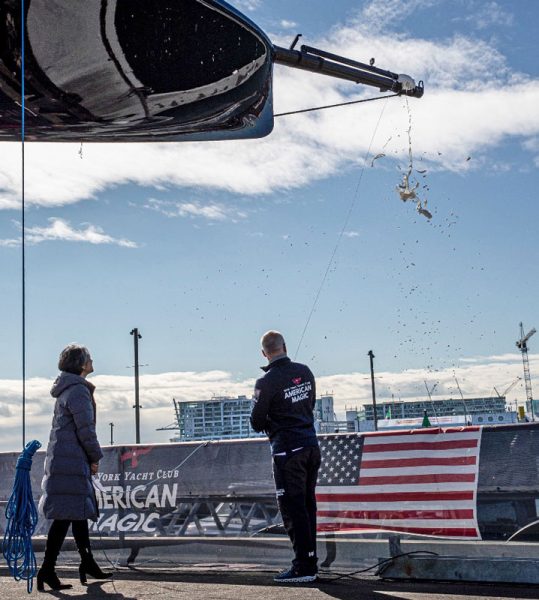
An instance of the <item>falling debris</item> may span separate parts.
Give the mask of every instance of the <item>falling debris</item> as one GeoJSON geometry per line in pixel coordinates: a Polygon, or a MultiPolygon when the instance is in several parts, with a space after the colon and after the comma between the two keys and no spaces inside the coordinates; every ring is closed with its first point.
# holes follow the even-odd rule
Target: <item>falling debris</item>
{"type": "Polygon", "coordinates": [[[404,174],[402,182],[396,188],[403,202],[417,198],[415,190],[420,186],[417,182],[414,188],[410,188],[409,179],[411,172],[412,171],[408,171],[408,173],[404,174]]]}
{"type": "Polygon", "coordinates": [[[432,215],[430,211],[426,209],[426,200],[424,205],[421,204],[421,200],[420,202],[419,200],[416,206],[416,209],[418,213],[424,216],[428,219],[432,219],[432,215]]]}
{"type": "Polygon", "coordinates": [[[374,162],[378,159],[386,156],[385,153],[380,153],[373,157],[373,158],[371,162],[371,167],[375,166],[374,165],[374,162]]]}
{"type": "MultiPolygon", "coordinates": [[[[414,170],[413,163],[412,142],[411,138],[412,122],[412,118],[410,108],[406,99],[406,106],[408,111],[409,125],[407,132],[408,136],[408,150],[409,160],[407,172],[403,174],[401,183],[395,188],[403,202],[413,200],[416,204],[416,212],[430,220],[432,219],[432,214],[427,208],[427,200],[419,198],[418,188],[420,187],[420,183],[414,179],[412,174],[414,170]]],[[[415,171],[420,174],[425,178],[428,169],[416,169],[415,171]]],[[[429,192],[429,188],[426,184],[422,188],[425,192],[429,192]]]]}

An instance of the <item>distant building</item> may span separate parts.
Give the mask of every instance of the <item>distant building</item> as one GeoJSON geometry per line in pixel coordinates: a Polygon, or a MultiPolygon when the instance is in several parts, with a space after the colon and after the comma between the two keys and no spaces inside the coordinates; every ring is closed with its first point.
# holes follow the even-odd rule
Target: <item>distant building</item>
{"type": "MultiPolygon", "coordinates": [[[[466,425],[506,425],[518,422],[517,413],[512,411],[508,411],[501,413],[482,413],[470,415],[465,419],[464,415],[429,417],[431,426],[444,428],[465,426],[466,425]]],[[[377,424],[379,430],[414,429],[419,429],[423,427],[423,418],[406,418],[402,419],[380,419],[377,424]]],[[[374,431],[374,421],[363,421],[354,421],[355,429],[353,430],[363,432],[374,431]]]]}
{"type": "MultiPolygon", "coordinates": [[[[422,419],[425,411],[431,420],[436,417],[443,417],[462,416],[466,419],[475,415],[497,414],[506,412],[506,398],[502,397],[487,397],[460,399],[446,399],[415,401],[395,401],[377,402],[377,420],[388,419],[422,419]]],[[[364,420],[369,421],[374,421],[374,412],[372,404],[363,404],[364,420]]],[[[466,420],[472,421],[472,418],[466,420]]]]}
{"type": "Polygon", "coordinates": [[[530,416],[532,412],[531,410],[533,402],[533,414],[536,420],[539,415],[539,399],[532,399],[532,401],[527,400],[526,403],[526,411],[530,416]]]}
{"type": "MultiPolygon", "coordinates": [[[[484,398],[452,399],[425,401],[377,402],[378,429],[407,429],[420,428],[425,409],[432,426],[446,427],[468,425],[487,425],[517,423],[517,415],[506,408],[505,397],[486,397],[484,398]]],[[[253,399],[244,395],[236,397],[216,397],[203,401],[174,401],[175,423],[160,429],[176,431],[171,442],[186,441],[266,437],[252,430],[250,420],[253,399]]],[[[345,420],[337,420],[334,408],[334,397],[327,394],[316,399],[315,411],[315,428],[318,433],[352,432],[357,431],[361,432],[374,431],[373,404],[364,404],[362,410],[347,408],[345,420]]]]}
{"type": "Polygon", "coordinates": [[[334,399],[332,395],[325,394],[316,400],[315,413],[315,428],[317,432],[322,434],[339,432],[354,431],[353,424],[351,429],[346,420],[337,420],[334,408],[334,399]]]}
{"type": "Polygon", "coordinates": [[[250,417],[252,405],[252,399],[245,396],[238,396],[237,398],[227,397],[217,397],[204,401],[179,401],[173,400],[176,420],[175,428],[179,432],[170,440],[174,442],[181,441],[242,438],[261,437],[262,434],[253,431],[250,424],[250,417]]]}
{"type": "MultiPolygon", "coordinates": [[[[171,440],[172,442],[185,441],[264,437],[264,434],[253,431],[250,424],[250,417],[253,399],[245,396],[231,397],[222,396],[203,401],[179,401],[173,400],[175,413],[175,423],[162,429],[173,430],[177,432],[171,440]]],[[[336,421],[335,416],[332,396],[325,395],[317,399],[315,408],[316,430],[322,433],[332,432],[340,426],[342,431],[346,431],[346,425],[336,421]]]]}

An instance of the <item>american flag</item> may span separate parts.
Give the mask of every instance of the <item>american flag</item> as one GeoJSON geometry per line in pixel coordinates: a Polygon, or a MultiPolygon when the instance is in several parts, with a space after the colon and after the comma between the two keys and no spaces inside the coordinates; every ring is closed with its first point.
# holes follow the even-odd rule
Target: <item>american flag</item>
{"type": "Polygon", "coordinates": [[[318,513],[318,532],[361,532],[379,530],[464,539],[481,539],[477,522],[476,500],[481,427],[464,427],[448,429],[432,428],[407,431],[393,431],[362,435],[354,434],[330,437],[321,440],[322,464],[319,474],[317,491],[318,513]]]}

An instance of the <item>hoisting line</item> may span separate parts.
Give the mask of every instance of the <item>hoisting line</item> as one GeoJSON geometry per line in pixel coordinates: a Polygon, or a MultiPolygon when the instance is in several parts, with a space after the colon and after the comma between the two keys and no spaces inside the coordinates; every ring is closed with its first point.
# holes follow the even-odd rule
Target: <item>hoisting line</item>
{"type": "Polygon", "coordinates": [[[402,95],[397,93],[397,94],[386,95],[382,96],[363,99],[328,105],[317,107],[286,112],[274,114],[274,118],[284,116],[303,113],[327,109],[356,104],[374,101],[398,96],[402,95]]]}
{"type": "MultiPolygon", "coordinates": [[[[364,159],[364,163],[360,173],[359,179],[345,220],[329,260],[320,285],[317,291],[311,310],[309,314],[302,333],[294,356],[294,360],[296,359],[305,335],[317,305],[320,295],[325,283],[334,259],[348,225],[351,216],[356,203],[359,197],[359,191],[367,162],[380,122],[385,110],[387,103],[384,104],[373,133],[366,153],[364,159]]],[[[388,98],[393,96],[382,96],[384,97],[374,98],[370,100],[384,98],[388,98]]]]}
{"type": "Polygon", "coordinates": [[[21,204],[21,246],[22,252],[21,256],[22,260],[22,447],[25,448],[26,444],[25,440],[26,424],[26,295],[25,256],[25,149],[24,145],[25,139],[25,2],[22,0],[21,3],[21,135],[22,169],[21,204]]]}

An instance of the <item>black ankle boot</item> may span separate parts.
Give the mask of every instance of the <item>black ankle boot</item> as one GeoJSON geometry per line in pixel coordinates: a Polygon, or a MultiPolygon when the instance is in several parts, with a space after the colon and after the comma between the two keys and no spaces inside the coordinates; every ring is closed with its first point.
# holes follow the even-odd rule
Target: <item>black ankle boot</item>
{"type": "Polygon", "coordinates": [[[79,568],[79,575],[81,583],[84,584],[87,582],[87,575],[95,579],[106,579],[112,577],[112,573],[103,572],[94,559],[90,549],[86,549],[79,552],[81,556],[81,562],[79,568]]]}
{"type": "Polygon", "coordinates": [[[37,590],[43,593],[44,589],[44,584],[46,584],[54,591],[64,590],[72,588],[72,584],[62,584],[58,578],[53,566],[51,567],[44,564],[40,569],[37,574],[37,590]]]}

